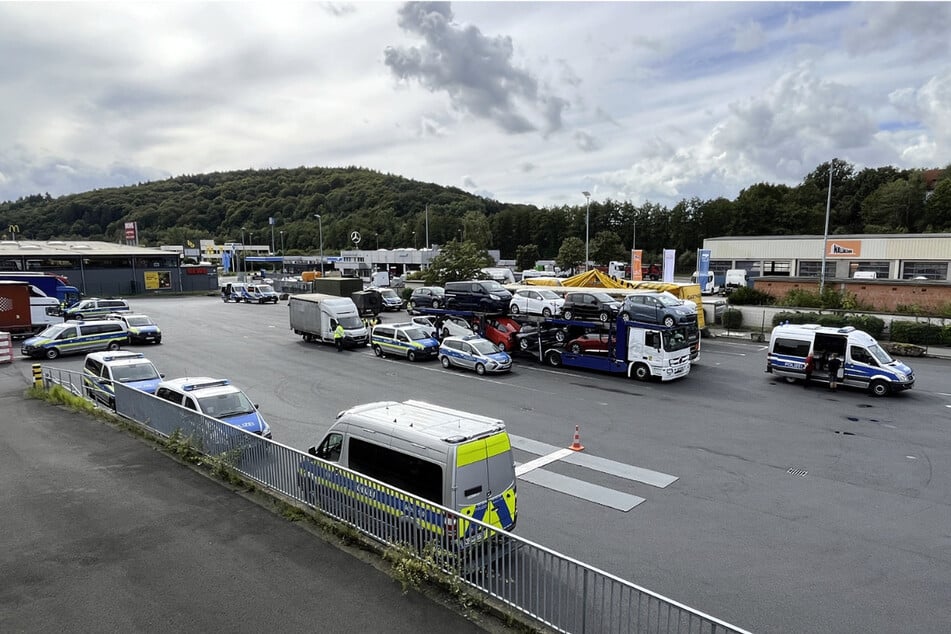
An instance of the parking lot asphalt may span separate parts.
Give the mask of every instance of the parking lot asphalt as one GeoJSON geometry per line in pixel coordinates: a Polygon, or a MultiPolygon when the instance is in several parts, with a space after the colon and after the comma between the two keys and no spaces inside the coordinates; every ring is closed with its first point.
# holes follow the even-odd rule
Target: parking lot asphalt
{"type": "Polygon", "coordinates": [[[325,541],[298,524],[283,519],[218,482],[172,460],[133,435],[90,417],[23,396],[29,384],[30,365],[22,362],[0,366],[0,540],[0,632],[96,631],[189,632],[203,631],[474,632],[485,629],[450,609],[414,591],[404,594],[399,583],[369,563],[325,541]]]}

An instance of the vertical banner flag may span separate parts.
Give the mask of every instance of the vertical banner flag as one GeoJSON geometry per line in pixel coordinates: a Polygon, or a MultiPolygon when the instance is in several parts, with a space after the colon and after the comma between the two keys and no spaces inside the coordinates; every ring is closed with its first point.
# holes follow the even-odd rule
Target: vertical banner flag
{"type": "Polygon", "coordinates": [[[125,222],[124,227],[125,239],[127,243],[132,245],[136,245],[138,240],[137,237],[137,222],[125,222]]]}
{"type": "Polygon", "coordinates": [[[675,264],[675,255],[676,251],[672,249],[663,249],[663,264],[662,281],[666,283],[673,283],[675,264]]]}
{"type": "Polygon", "coordinates": [[[231,262],[231,253],[228,251],[222,251],[222,263],[223,271],[226,273],[230,272],[231,262]]]}
{"type": "Polygon", "coordinates": [[[643,279],[642,272],[642,250],[635,250],[631,249],[631,275],[630,279],[633,281],[640,281],[643,279]]]}
{"type": "Polygon", "coordinates": [[[697,267],[698,277],[698,284],[700,285],[702,293],[707,287],[707,282],[709,278],[711,249],[698,249],[698,263],[697,267]]]}

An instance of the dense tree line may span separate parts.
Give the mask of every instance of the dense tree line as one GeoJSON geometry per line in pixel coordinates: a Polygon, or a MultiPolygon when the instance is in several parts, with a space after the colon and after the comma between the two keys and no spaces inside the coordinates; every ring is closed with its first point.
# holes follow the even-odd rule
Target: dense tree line
{"type": "MultiPolygon", "coordinates": [[[[247,170],[182,176],[120,188],[103,189],[55,198],[42,193],[0,204],[0,230],[17,224],[20,238],[122,241],[125,221],[137,221],[142,245],[181,244],[203,240],[271,244],[270,218],[275,218],[274,241],[276,251],[281,249],[280,231],[287,254],[312,254],[318,251],[321,227],[325,254],[351,247],[350,233],[355,230],[363,235],[362,248],[424,247],[427,234],[432,245],[466,240],[481,249],[499,249],[504,259],[557,258],[567,238],[584,238],[586,205],[539,208],[532,205],[502,203],[459,190],[360,168],[299,168],[293,169],[247,170]]],[[[623,259],[633,240],[649,259],[657,259],[662,249],[671,248],[690,261],[705,238],[723,236],[823,234],[830,172],[832,176],[830,234],[951,232],[951,166],[932,174],[919,170],[899,170],[892,167],[856,169],[848,163],[837,160],[820,165],[796,186],[759,183],[742,190],[735,200],[687,198],[670,208],[650,202],[639,205],[611,199],[590,202],[591,257],[595,260],[623,259]]],[[[577,244],[571,240],[569,250],[577,258],[577,244]]]]}

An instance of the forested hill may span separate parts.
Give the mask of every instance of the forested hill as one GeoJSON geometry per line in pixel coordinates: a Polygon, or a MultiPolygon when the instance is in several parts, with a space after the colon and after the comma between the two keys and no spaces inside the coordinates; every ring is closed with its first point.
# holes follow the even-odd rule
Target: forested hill
{"type": "MultiPolygon", "coordinates": [[[[124,221],[138,221],[141,245],[179,244],[212,238],[219,242],[243,240],[247,243],[271,244],[270,218],[275,218],[274,243],[278,252],[283,242],[286,253],[315,253],[322,229],[325,254],[351,247],[350,232],[359,231],[363,237],[362,248],[424,247],[428,206],[429,243],[441,244],[457,238],[472,241],[481,247],[499,249],[505,258],[514,258],[519,245],[536,245],[539,258],[554,258],[566,237],[585,238],[585,204],[548,208],[498,202],[454,189],[357,167],[253,170],[181,176],[165,180],[53,198],[40,194],[0,204],[0,228],[17,225],[23,239],[83,239],[121,242],[124,221]]],[[[818,166],[795,187],[762,183],[745,188],[735,200],[686,198],[670,209],[650,202],[637,206],[624,201],[592,200],[589,213],[592,247],[614,242],[617,249],[629,249],[636,230],[636,246],[656,255],[665,247],[692,254],[707,237],[737,235],[822,234],[831,165],[833,182],[830,233],[901,233],[951,231],[951,167],[940,170],[900,170],[890,167],[856,170],[839,160],[818,166]]]]}

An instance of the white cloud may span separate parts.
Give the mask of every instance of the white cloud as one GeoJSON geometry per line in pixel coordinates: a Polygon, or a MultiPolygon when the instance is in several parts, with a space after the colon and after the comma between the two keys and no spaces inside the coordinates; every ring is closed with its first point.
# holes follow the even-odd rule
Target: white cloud
{"type": "Polygon", "coordinates": [[[674,205],[682,197],[735,196],[742,188],[760,181],[794,183],[831,155],[861,166],[931,167],[951,163],[951,68],[946,64],[951,3],[417,3],[296,3],[256,4],[192,2],[184,3],[0,3],[0,90],[17,98],[0,100],[0,201],[48,191],[56,195],[180,174],[258,167],[359,166],[495,195],[502,201],[546,205],[579,204],[579,191],[674,205]]]}

